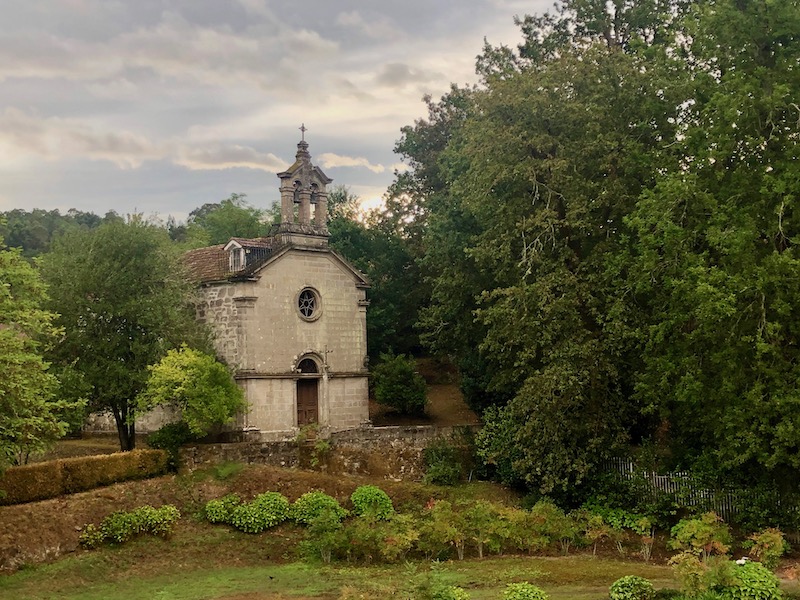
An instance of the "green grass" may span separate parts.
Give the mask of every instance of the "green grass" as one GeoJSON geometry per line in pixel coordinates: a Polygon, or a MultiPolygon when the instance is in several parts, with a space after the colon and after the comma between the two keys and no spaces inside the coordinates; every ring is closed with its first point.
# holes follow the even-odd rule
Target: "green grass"
{"type": "MultiPolygon", "coordinates": [[[[279,549],[284,543],[272,534],[249,536],[218,527],[186,533],[169,541],[143,538],[122,546],[81,553],[51,564],[28,568],[14,574],[0,577],[0,596],[5,600],[79,599],[84,600],[209,600],[223,598],[273,599],[286,598],[354,599],[363,598],[413,598],[414,589],[430,578],[431,563],[419,562],[409,565],[354,566],[343,563],[325,566],[295,562],[292,553],[275,558],[275,549],[266,548],[270,544],[279,549]]],[[[670,569],[663,566],[579,556],[552,558],[511,556],[440,563],[437,576],[447,583],[467,588],[473,600],[497,599],[508,582],[531,581],[547,590],[553,599],[599,600],[606,597],[609,584],[625,574],[636,574],[650,578],[657,587],[674,586],[670,569]]]]}
{"type": "Polygon", "coordinates": [[[149,577],[126,577],[123,573],[110,577],[111,581],[99,581],[95,578],[87,579],[85,567],[76,563],[80,560],[69,559],[60,563],[68,569],[76,568],[82,575],[68,572],[66,579],[59,578],[59,570],[45,566],[0,580],[0,595],[6,599],[53,600],[57,599],[94,600],[190,600],[211,599],[248,592],[279,594],[287,597],[298,596],[325,597],[333,592],[334,585],[317,577],[313,568],[301,563],[255,567],[234,567],[205,570],[184,571],[177,565],[171,567],[168,573],[155,574],[149,577]]]}

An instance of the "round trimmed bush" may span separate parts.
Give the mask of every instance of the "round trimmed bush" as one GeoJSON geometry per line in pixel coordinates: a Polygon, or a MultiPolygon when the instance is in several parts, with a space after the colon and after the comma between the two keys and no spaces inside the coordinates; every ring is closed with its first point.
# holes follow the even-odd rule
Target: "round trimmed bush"
{"type": "Polygon", "coordinates": [[[456,586],[448,586],[436,592],[433,596],[433,600],[470,600],[470,595],[463,588],[456,586]]]}
{"type": "Polygon", "coordinates": [[[208,501],[205,506],[205,513],[207,520],[211,523],[231,523],[232,514],[234,510],[241,502],[239,496],[235,494],[229,494],[221,498],[208,501]]]}
{"type": "Polygon", "coordinates": [[[312,491],[305,493],[297,499],[291,507],[290,512],[290,518],[299,524],[307,525],[317,518],[325,511],[329,511],[332,516],[340,521],[347,516],[347,512],[339,503],[336,499],[320,491],[312,491]]]}
{"type": "Polygon", "coordinates": [[[268,492],[259,495],[250,503],[240,505],[235,507],[231,514],[230,523],[238,529],[246,533],[260,533],[285,521],[289,515],[290,505],[285,496],[276,492],[268,492]]]}
{"type": "Polygon", "coordinates": [[[538,587],[526,582],[512,583],[507,585],[503,593],[502,600],[549,600],[549,597],[545,591],[538,587]]]}
{"type": "Polygon", "coordinates": [[[380,519],[386,519],[394,513],[392,501],[384,491],[376,486],[370,485],[359,486],[352,494],[350,498],[353,505],[353,514],[360,516],[370,516],[380,519]]]}
{"type": "Polygon", "coordinates": [[[156,509],[148,505],[142,506],[134,511],[135,517],[137,521],[137,533],[149,533],[153,535],[164,537],[168,537],[172,532],[173,527],[180,517],[180,511],[173,505],[168,504],[156,509]]]}
{"type": "Polygon", "coordinates": [[[621,577],[611,585],[609,595],[611,600],[652,600],[655,596],[655,591],[651,582],[645,578],[633,575],[621,577]]]}
{"type": "Polygon", "coordinates": [[[424,379],[416,370],[416,363],[414,359],[406,355],[381,354],[379,364],[372,369],[371,377],[376,401],[403,414],[414,415],[424,415],[427,399],[427,387],[424,379]]]}
{"type": "Polygon", "coordinates": [[[742,565],[736,565],[733,573],[740,584],[733,586],[726,586],[713,589],[725,600],[749,600],[753,599],[764,600],[780,600],[782,596],[779,587],[779,580],[771,571],[758,562],[748,562],[742,565]]]}

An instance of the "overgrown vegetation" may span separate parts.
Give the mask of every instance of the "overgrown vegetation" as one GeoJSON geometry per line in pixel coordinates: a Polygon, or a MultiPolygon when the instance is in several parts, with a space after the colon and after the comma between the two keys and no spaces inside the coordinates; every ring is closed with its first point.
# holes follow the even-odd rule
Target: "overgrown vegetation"
{"type": "Polygon", "coordinates": [[[168,406],[178,410],[191,435],[199,438],[222,426],[232,422],[236,414],[248,408],[241,388],[235,383],[231,371],[211,355],[191,348],[184,344],[178,349],[170,349],[158,363],[148,367],[149,375],[144,388],[136,399],[135,415],[139,416],[158,406],[168,406]]]}
{"type": "Polygon", "coordinates": [[[371,381],[376,401],[393,409],[401,414],[412,415],[424,415],[427,399],[427,388],[424,380],[421,375],[417,372],[416,363],[411,357],[404,355],[398,355],[382,354],[378,365],[372,369],[371,381]]]}
{"type": "Polygon", "coordinates": [[[80,544],[89,549],[94,549],[105,543],[114,544],[123,544],[135,536],[143,534],[149,534],[161,537],[168,537],[172,533],[175,524],[180,517],[180,512],[174,505],[165,505],[159,508],[155,508],[151,506],[143,506],[129,512],[125,511],[118,511],[104,518],[99,527],[89,523],[82,529],[80,537],[80,544]]]}

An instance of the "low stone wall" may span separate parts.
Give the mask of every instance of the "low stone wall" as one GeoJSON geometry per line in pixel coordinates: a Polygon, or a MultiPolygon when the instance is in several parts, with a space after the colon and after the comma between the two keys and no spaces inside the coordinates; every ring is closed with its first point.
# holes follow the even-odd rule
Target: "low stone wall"
{"type": "Polygon", "coordinates": [[[181,449],[180,454],[181,469],[191,470],[208,467],[222,462],[240,462],[248,464],[263,464],[287,468],[300,468],[313,469],[333,474],[352,475],[366,475],[392,480],[421,480],[424,474],[423,450],[436,438],[457,439],[457,428],[440,428],[429,426],[404,426],[400,427],[368,427],[333,433],[328,436],[296,441],[250,441],[216,444],[201,444],[181,449]]]}

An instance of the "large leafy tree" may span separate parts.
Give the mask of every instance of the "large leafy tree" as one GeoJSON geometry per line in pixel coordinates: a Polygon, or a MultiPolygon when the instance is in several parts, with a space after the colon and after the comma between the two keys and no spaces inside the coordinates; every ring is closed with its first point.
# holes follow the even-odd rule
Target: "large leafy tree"
{"type": "Polygon", "coordinates": [[[414,328],[423,292],[418,284],[419,278],[414,255],[410,247],[408,236],[396,225],[390,208],[386,207],[366,215],[360,210],[358,197],[351,194],[347,188],[338,185],[332,191],[329,201],[329,216],[330,245],[366,275],[372,285],[368,293],[370,305],[367,315],[367,333],[369,356],[374,359],[387,352],[404,353],[417,351],[419,346],[418,336],[414,328]]]}
{"type": "Polygon", "coordinates": [[[800,466],[800,428],[797,383],[800,378],[800,327],[796,308],[800,303],[800,262],[797,255],[798,223],[796,204],[800,189],[797,165],[800,139],[800,111],[795,100],[800,94],[800,40],[800,5],[796,2],[698,2],[685,20],[686,46],[682,52],[693,86],[677,117],[682,132],[675,144],[684,160],[661,173],[655,187],[644,194],[629,220],[638,237],[630,280],[632,292],[649,307],[650,319],[644,365],[636,380],[636,395],[665,425],[665,440],[676,463],[752,480],[767,474],[785,482],[794,478],[784,476],[800,466]]]}
{"type": "Polygon", "coordinates": [[[225,243],[233,237],[254,238],[265,235],[268,227],[264,224],[265,212],[250,205],[246,200],[246,194],[233,194],[228,198],[216,203],[208,203],[194,210],[190,213],[186,230],[179,232],[175,226],[171,227],[173,237],[182,238],[194,246],[199,246],[225,243]]]}
{"type": "Polygon", "coordinates": [[[54,400],[57,382],[41,354],[59,333],[54,324],[55,314],[46,310],[42,306],[46,299],[45,287],[38,272],[23,258],[19,249],[7,249],[0,237],[0,374],[0,468],[8,464],[20,464],[26,462],[29,455],[46,450],[51,444],[65,433],[67,425],[60,416],[69,405],[54,400]]]}
{"type": "Polygon", "coordinates": [[[653,437],[678,465],[752,473],[796,467],[797,324],[790,307],[797,305],[796,223],[798,111],[792,100],[798,93],[797,2],[611,2],[570,0],[558,3],[555,13],[518,20],[525,38],[517,49],[487,47],[477,63],[484,84],[475,90],[453,90],[438,103],[428,102],[429,118],[405,129],[398,147],[413,169],[402,178],[417,209],[407,212],[424,223],[420,261],[431,290],[431,300],[420,316],[425,340],[435,350],[457,356],[474,405],[504,404],[490,414],[514,446],[495,462],[513,466],[517,476],[545,491],[582,481],[600,458],[626,442],[653,437]]]}
{"type": "Polygon", "coordinates": [[[115,418],[122,450],[131,450],[135,445],[134,401],[148,378],[148,366],[157,363],[169,350],[185,342],[203,348],[207,347],[207,334],[197,322],[192,304],[193,287],[183,273],[175,247],[170,243],[167,231],[134,217],[127,222],[106,223],[95,230],[71,230],[53,244],[53,250],[42,260],[43,273],[51,292],[50,307],[60,313],[56,323],[65,332],[53,349],[53,358],[89,400],[91,410],[110,410],[115,418]]]}

